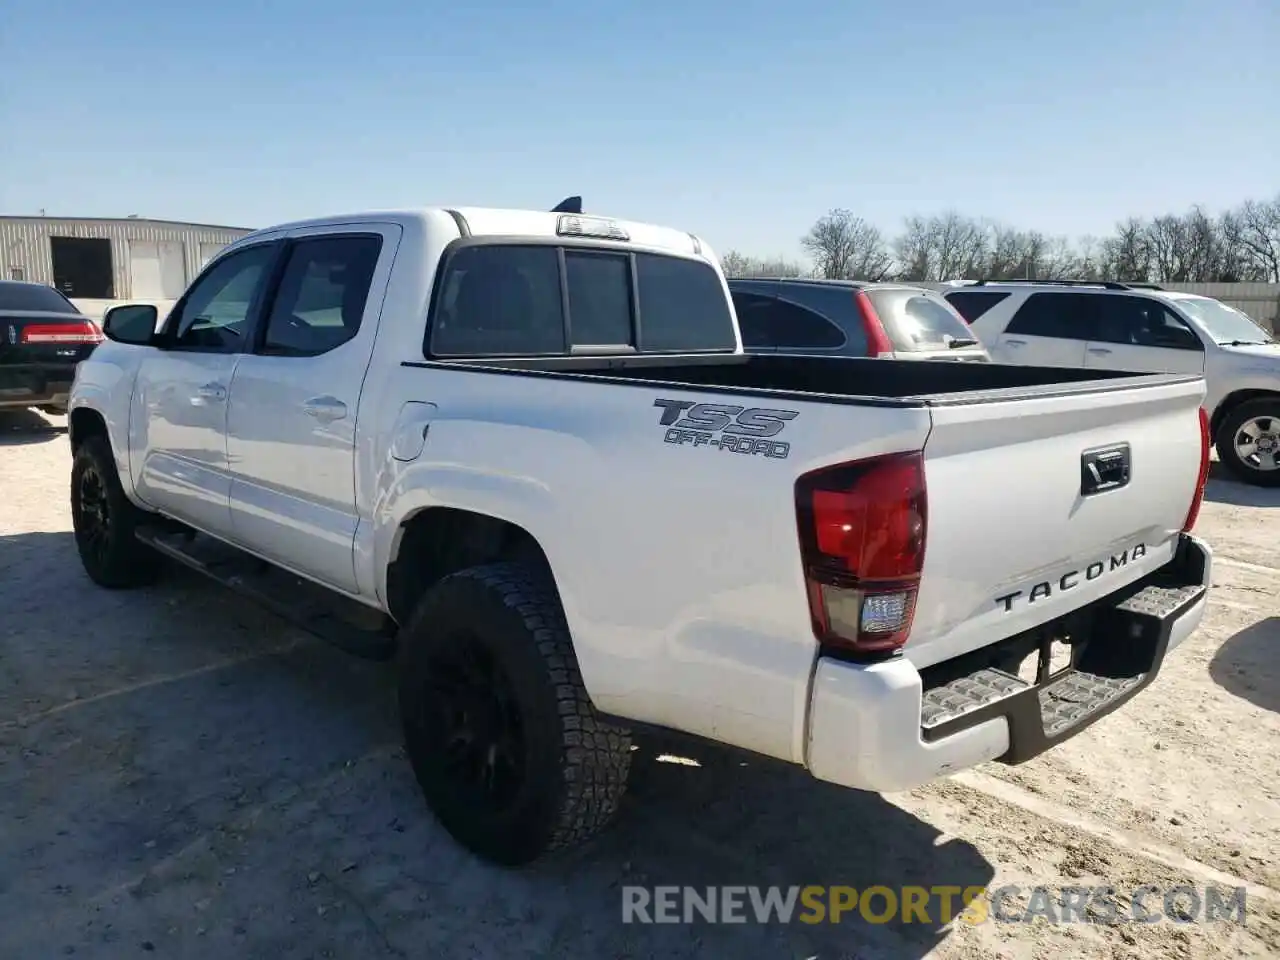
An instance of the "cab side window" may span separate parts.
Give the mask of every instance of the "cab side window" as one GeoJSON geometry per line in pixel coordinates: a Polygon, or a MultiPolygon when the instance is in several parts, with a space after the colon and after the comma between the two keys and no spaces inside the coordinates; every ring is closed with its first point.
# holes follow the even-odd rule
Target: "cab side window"
{"type": "Polygon", "coordinates": [[[278,246],[272,243],[251,247],[228,255],[197,280],[166,324],[170,337],[170,349],[225,353],[247,351],[250,324],[262,298],[270,267],[276,257],[278,246]]]}

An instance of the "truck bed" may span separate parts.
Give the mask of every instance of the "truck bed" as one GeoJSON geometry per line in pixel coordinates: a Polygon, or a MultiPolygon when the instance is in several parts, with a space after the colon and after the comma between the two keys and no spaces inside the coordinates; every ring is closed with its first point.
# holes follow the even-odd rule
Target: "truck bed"
{"type": "Polygon", "coordinates": [[[801,395],[816,401],[861,405],[922,406],[1060,396],[1197,380],[1197,375],[1142,374],[1111,370],[998,364],[924,364],[910,361],[792,355],[694,355],[670,356],[590,356],[411,362],[407,366],[476,367],[509,373],[597,380],[623,380],[639,385],[682,385],[708,392],[756,392],[777,397],[801,395]]]}

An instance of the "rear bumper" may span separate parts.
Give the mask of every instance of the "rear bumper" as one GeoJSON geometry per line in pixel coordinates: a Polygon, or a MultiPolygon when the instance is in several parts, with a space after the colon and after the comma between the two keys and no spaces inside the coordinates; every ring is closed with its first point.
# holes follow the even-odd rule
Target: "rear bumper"
{"type": "Polygon", "coordinates": [[[76,362],[64,363],[17,364],[0,366],[0,409],[24,408],[48,405],[66,407],[76,370],[76,362]]]}
{"type": "Polygon", "coordinates": [[[825,657],[819,660],[812,687],[806,765],[815,778],[849,787],[880,792],[903,791],[988,760],[1021,763],[1078,733],[1137,694],[1155,679],[1166,655],[1197,629],[1206,607],[1212,560],[1210,548],[1195,537],[1184,535],[1174,559],[1162,569],[1095,605],[1090,615],[1091,630],[1072,647],[1072,667],[1032,684],[991,665],[1003,642],[952,664],[948,674],[930,668],[925,677],[904,658],[860,666],[825,657]]]}

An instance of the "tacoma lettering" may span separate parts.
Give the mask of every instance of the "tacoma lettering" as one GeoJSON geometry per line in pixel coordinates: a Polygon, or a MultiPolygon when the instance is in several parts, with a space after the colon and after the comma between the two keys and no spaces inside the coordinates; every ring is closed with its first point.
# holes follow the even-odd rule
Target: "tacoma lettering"
{"type": "Polygon", "coordinates": [[[1017,590],[995,598],[995,603],[1006,612],[1011,612],[1015,599],[1026,596],[1026,603],[1035,603],[1059,593],[1073,589],[1082,583],[1096,580],[1106,572],[1121,569],[1131,561],[1144,557],[1147,551],[1145,544],[1139,544],[1128,550],[1110,557],[1108,562],[1099,561],[1089,564],[1086,568],[1069,571],[1061,575],[1056,581],[1048,580],[1036,583],[1027,590],[1017,590]]]}

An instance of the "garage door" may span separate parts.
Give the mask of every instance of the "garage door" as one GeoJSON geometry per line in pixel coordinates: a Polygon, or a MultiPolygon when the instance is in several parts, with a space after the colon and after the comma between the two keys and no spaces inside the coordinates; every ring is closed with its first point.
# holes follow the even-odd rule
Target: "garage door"
{"type": "Polygon", "coordinates": [[[143,300],[151,299],[160,300],[176,299],[181,296],[186,284],[183,245],[177,241],[147,241],[133,240],[129,242],[131,298],[143,300]]]}

